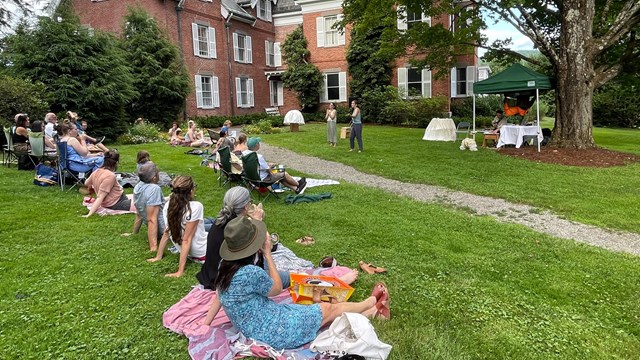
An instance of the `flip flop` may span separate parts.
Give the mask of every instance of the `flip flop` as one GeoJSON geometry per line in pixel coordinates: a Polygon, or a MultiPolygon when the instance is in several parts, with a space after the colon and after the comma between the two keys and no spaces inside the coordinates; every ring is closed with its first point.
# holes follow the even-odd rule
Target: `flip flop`
{"type": "Polygon", "coordinates": [[[364,261],[359,261],[359,265],[362,270],[367,273],[371,275],[375,273],[375,270],[370,267],[369,264],[362,262],[364,261]]]}
{"type": "Polygon", "coordinates": [[[386,286],[383,282],[378,282],[374,287],[371,296],[374,296],[377,300],[375,307],[377,311],[374,317],[383,319],[388,320],[390,319],[389,296],[388,290],[386,286]]]}
{"type": "Polygon", "coordinates": [[[328,268],[337,266],[337,260],[334,258],[329,256],[325,256],[319,263],[319,267],[324,268],[328,268]]]}
{"type": "Polygon", "coordinates": [[[307,246],[308,245],[314,244],[315,242],[314,238],[310,236],[305,236],[296,240],[296,243],[307,246]]]}
{"type": "Polygon", "coordinates": [[[370,263],[369,262],[368,266],[373,269],[375,273],[383,273],[387,272],[387,269],[385,268],[380,267],[373,265],[370,263]]]}

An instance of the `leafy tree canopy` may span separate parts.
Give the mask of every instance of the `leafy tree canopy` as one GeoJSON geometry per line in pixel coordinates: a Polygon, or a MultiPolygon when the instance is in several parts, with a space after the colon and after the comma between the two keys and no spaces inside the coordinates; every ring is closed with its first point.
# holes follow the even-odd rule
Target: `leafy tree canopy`
{"type": "Polygon", "coordinates": [[[301,26],[289,34],[282,45],[282,55],[287,65],[287,69],[282,76],[284,86],[290,89],[296,93],[302,109],[311,109],[318,105],[323,78],[322,74],[316,66],[308,62],[310,53],[307,47],[308,43],[301,26]]]}

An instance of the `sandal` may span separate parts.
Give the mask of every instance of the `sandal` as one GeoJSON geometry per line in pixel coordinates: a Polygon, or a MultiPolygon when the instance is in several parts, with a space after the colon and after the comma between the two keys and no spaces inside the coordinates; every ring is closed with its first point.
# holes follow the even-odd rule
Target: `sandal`
{"type": "Polygon", "coordinates": [[[364,261],[359,261],[359,265],[362,270],[367,273],[371,275],[375,273],[375,270],[370,267],[369,264],[362,262],[364,261]]]}
{"type": "Polygon", "coordinates": [[[388,320],[390,319],[389,296],[388,290],[383,282],[378,282],[374,287],[371,296],[375,297],[377,301],[375,305],[377,313],[373,317],[388,320]]]}
{"type": "Polygon", "coordinates": [[[314,238],[310,236],[305,236],[296,240],[296,243],[307,246],[308,245],[314,244],[315,242],[314,238]]]}
{"type": "Polygon", "coordinates": [[[334,258],[329,256],[325,256],[319,263],[319,267],[322,268],[328,268],[337,266],[337,260],[334,258]]]}

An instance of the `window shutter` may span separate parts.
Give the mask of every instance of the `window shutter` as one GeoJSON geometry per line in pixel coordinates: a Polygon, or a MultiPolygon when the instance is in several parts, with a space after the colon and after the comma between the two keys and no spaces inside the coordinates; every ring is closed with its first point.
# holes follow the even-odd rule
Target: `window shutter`
{"type": "Polygon", "coordinates": [[[209,50],[208,55],[209,53],[209,58],[217,58],[216,40],[215,33],[215,28],[211,27],[208,28],[208,32],[209,40],[208,38],[209,44],[209,50]]]}
{"type": "Polygon", "coordinates": [[[252,43],[250,35],[245,37],[246,57],[245,56],[246,63],[252,63],[252,43]]]}
{"type": "Polygon", "coordinates": [[[234,56],[234,60],[237,61],[239,60],[239,56],[238,39],[238,35],[237,33],[233,33],[233,38],[234,56]]]}
{"type": "Polygon", "coordinates": [[[466,95],[469,95],[467,96],[473,95],[473,85],[476,80],[476,67],[474,66],[467,66],[466,71],[466,91],[467,89],[466,95]]]}
{"type": "Polygon", "coordinates": [[[236,88],[236,93],[237,107],[242,107],[241,96],[241,79],[237,77],[235,78],[236,88]]]}
{"type": "Polygon", "coordinates": [[[199,75],[195,75],[195,79],[196,97],[197,108],[202,108],[203,106],[202,84],[201,76],[199,75]]]}
{"type": "Polygon", "coordinates": [[[398,68],[398,88],[400,91],[402,97],[405,98],[408,96],[408,91],[407,76],[408,78],[407,68],[398,68]]]}
{"type": "MultiPolygon", "coordinates": [[[[343,30],[338,33],[338,45],[345,45],[345,34],[344,30],[343,30]]],[[[340,15],[337,15],[337,22],[339,22],[343,19],[343,15],[342,14],[338,14],[340,15]]],[[[345,96],[345,100],[346,102],[346,98],[345,96]]]]}
{"type": "Polygon", "coordinates": [[[272,21],[272,7],[271,0],[266,0],[265,4],[266,6],[266,20],[270,22],[272,21]]]}
{"type": "Polygon", "coordinates": [[[214,76],[213,78],[212,76],[212,82],[213,102],[213,107],[220,107],[219,85],[218,77],[214,76]]]}
{"type": "Polygon", "coordinates": [[[339,101],[343,102],[347,101],[347,97],[346,76],[346,72],[339,72],[339,101]]]}
{"type": "Polygon", "coordinates": [[[277,106],[283,106],[284,104],[284,97],[283,82],[279,81],[277,83],[276,81],[277,91],[277,106]]]}
{"type": "Polygon", "coordinates": [[[278,67],[282,65],[282,58],[281,54],[280,43],[279,42],[275,42],[274,45],[274,59],[275,63],[274,66],[278,67]]]}
{"type": "Polygon", "coordinates": [[[318,17],[316,18],[317,36],[317,47],[323,47],[325,46],[324,37],[324,17],[318,17]]]}
{"type": "Polygon", "coordinates": [[[456,83],[456,77],[457,79],[456,72],[456,68],[454,67],[455,68],[451,68],[451,76],[450,74],[451,80],[451,90],[450,88],[451,93],[451,97],[455,97],[457,96],[456,83]]]}
{"type": "Polygon", "coordinates": [[[253,83],[253,79],[247,79],[247,96],[248,106],[253,107],[254,105],[254,94],[253,83]]]}
{"type": "Polygon", "coordinates": [[[325,74],[323,74],[323,88],[320,94],[320,102],[327,102],[328,96],[328,92],[327,75],[325,74]]]}
{"type": "Polygon", "coordinates": [[[270,63],[270,53],[269,48],[270,48],[268,40],[265,40],[265,61],[267,66],[272,66],[274,65],[270,63]]]}
{"type": "Polygon", "coordinates": [[[397,26],[398,30],[403,31],[407,30],[408,29],[407,24],[407,15],[406,8],[402,7],[398,7],[398,11],[397,26]]]}
{"type": "Polygon", "coordinates": [[[422,73],[422,96],[426,98],[430,98],[432,97],[431,90],[432,92],[431,85],[431,71],[423,68],[422,73]]]}
{"type": "Polygon", "coordinates": [[[423,12],[421,21],[424,22],[428,23],[429,25],[430,27],[432,23],[431,21],[431,17],[430,16],[426,16],[423,12]]]}
{"type": "Polygon", "coordinates": [[[194,23],[192,23],[192,30],[193,44],[194,54],[195,56],[199,56],[199,49],[198,30],[198,25],[194,23]]]}

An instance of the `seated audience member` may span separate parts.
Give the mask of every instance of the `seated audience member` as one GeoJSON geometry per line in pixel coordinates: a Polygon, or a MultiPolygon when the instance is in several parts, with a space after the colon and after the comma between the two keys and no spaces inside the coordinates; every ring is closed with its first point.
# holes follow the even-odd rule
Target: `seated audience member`
{"type": "Polygon", "coordinates": [[[220,131],[224,131],[228,133],[229,133],[230,129],[232,125],[232,122],[230,120],[226,120],[223,124],[220,131]]]}
{"type": "Polygon", "coordinates": [[[88,217],[92,215],[101,207],[108,208],[114,210],[122,210],[127,211],[131,210],[131,200],[125,195],[122,187],[117,180],[115,172],[117,170],[119,159],[119,153],[113,150],[109,150],[104,155],[104,162],[102,166],[93,172],[85,182],[85,186],[91,191],[96,193],[97,197],[89,211],[84,217],[88,217]]]}
{"type": "Polygon", "coordinates": [[[492,130],[494,130],[494,132],[499,133],[501,127],[507,124],[507,119],[504,117],[503,110],[500,109],[496,111],[496,115],[492,121],[492,130]]]}
{"type": "Polygon", "coordinates": [[[295,349],[315,339],[321,327],[328,325],[345,312],[359,313],[368,317],[383,316],[389,318],[388,305],[389,295],[385,286],[377,283],[370,297],[361,302],[327,303],[323,302],[310,305],[294,304],[278,304],[269,297],[278,295],[284,290],[272,256],[270,237],[264,222],[244,216],[240,216],[230,221],[224,229],[224,241],[220,250],[222,259],[214,285],[218,295],[214,299],[204,323],[209,326],[222,306],[231,323],[246,337],[255,339],[277,349],[295,349]],[[268,272],[254,264],[255,260],[261,253],[267,263],[268,272]]]}
{"type": "Polygon", "coordinates": [[[248,150],[243,152],[243,156],[251,152],[256,152],[257,154],[259,165],[259,174],[262,181],[269,182],[273,182],[282,179],[281,183],[298,193],[302,191],[306,185],[306,178],[301,178],[299,182],[292,178],[286,171],[274,173],[270,169],[278,164],[268,163],[261,154],[257,153],[260,147],[260,138],[256,137],[252,137],[247,142],[248,150]]]}
{"type": "Polygon", "coordinates": [[[171,139],[175,134],[177,129],[178,131],[179,129],[177,122],[173,122],[171,127],[168,132],[169,139],[171,139]]]}
{"type": "Polygon", "coordinates": [[[46,124],[44,129],[45,135],[53,141],[54,138],[56,134],[55,127],[57,125],[58,121],[57,115],[54,113],[47,113],[45,116],[45,122],[46,124]]]}
{"type": "Polygon", "coordinates": [[[181,135],[182,130],[179,128],[177,129],[176,129],[170,140],[170,144],[173,146],[182,145],[185,143],[185,138],[182,136],[181,135]]]}
{"type": "Polygon", "coordinates": [[[137,167],[136,172],[140,172],[141,166],[152,161],[150,159],[150,155],[147,151],[143,150],[140,150],[137,154],[137,158],[136,163],[137,161],[137,167]]]}
{"type": "Polygon", "coordinates": [[[25,153],[29,151],[28,137],[29,133],[30,120],[27,114],[18,114],[16,118],[15,128],[11,129],[11,133],[13,145],[16,152],[21,152],[25,153]]]}
{"type": "MultiPolygon", "coordinates": [[[[45,152],[54,152],[56,151],[55,144],[54,140],[50,137],[46,136],[46,134],[43,134],[43,136],[45,148],[44,147],[45,152]]],[[[44,130],[42,121],[38,120],[37,120],[32,124],[31,129],[32,133],[36,133],[43,132],[44,130]]]]}
{"type": "Polygon", "coordinates": [[[171,194],[163,209],[163,218],[167,227],[158,247],[156,257],[148,260],[153,263],[162,259],[164,250],[170,238],[174,245],[180,253],[177,272],[165,275],[171,277],[179,277],[183,275],[188,257],[199,262],[205,260],[207,244],[207,230],[213,223],[204,218],[204,208],[202,203],[194,200],[196,186],[191,176],[178,176],[173,179],[171,194]]]}
{"type": "Polygon", "coordinates": [[[188,143],[190,147],[195,147],[208,146],[213,144],[209,140],[204,138],[202,131],[197,130],[196,126],[194,121],[189,120],[187,133],[185,136],[185,143],[188,143]]]}
{"type": "Polygon", "coordinates": [[[238,137],[234,145],[233,153],[239,157],[241,157],[243,152],[247,150],[248,150],[247,143],[247,136],[245,133],[241,133],[238,137]]]}
{"type": "Polygon", "coordinates": [[[225,131],[220,131],[220,137],[217,141],[214,147],[213,152],[214,153],[218,151],[220,149],[225,147],[229,147],[230,148],[230,152],[232,152],[234,147],[234,142],[228,137],[228,133],[225,131]]]}
{"type": "Polygon", "coordinates": [[[140,181],[134,188],[133,193],[133,199],[137,212],[134,222],[133,232],[134,234],[139,232],[141,225],[147,224],[147,235],[150,251],[157,251],[159,241],[166,228],[162,213],[165,203],[165,198],[159,185],[157,184],[159,180],[159,171],[156,165],[149,161],[141,165],[139,163],[138,174],[140,181]]]}
{"type": "Polygon", "coordinates": [[[89,145],[90,151],[99,152],[104,152],[108,151],[108,148],[101,142],[105,139],[104,135],[100,140],[97,140],[87,135],[86,132],[88,125],[86,121],[82,119],[81,124],[83,134],[86,138],[87,142],[89,145]]]}
{"type": "Polygon", "coordinates": [[[76,125],[66,119],[56,127],[59,135],[59,140],[62,146],[66,146],[70,170],[78,172],[86,172],[97,169],[103,165],[104,159],[102,152],[94,154],[90,153],[83,137],[78,137],[77,134],[78,130],[76,125]]]}

